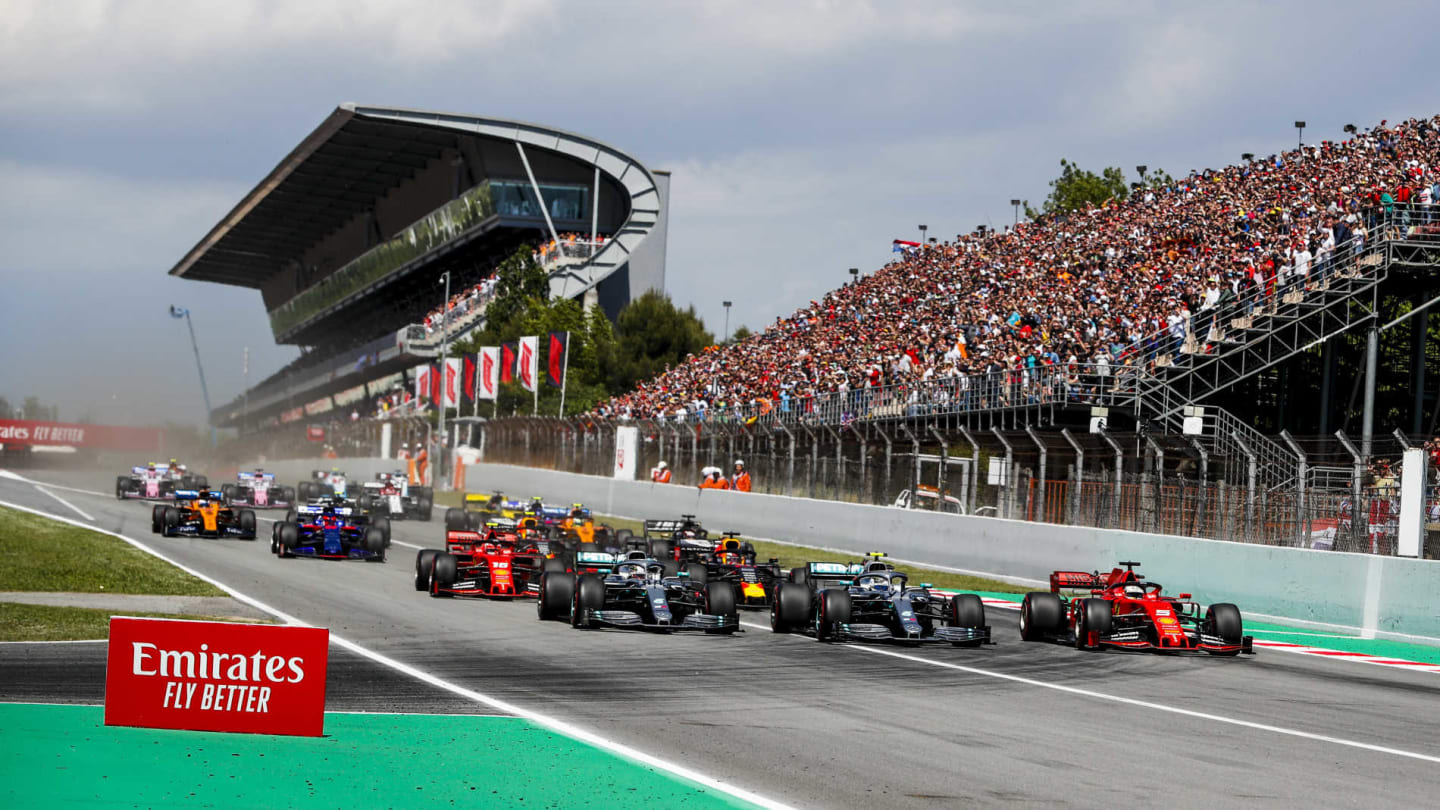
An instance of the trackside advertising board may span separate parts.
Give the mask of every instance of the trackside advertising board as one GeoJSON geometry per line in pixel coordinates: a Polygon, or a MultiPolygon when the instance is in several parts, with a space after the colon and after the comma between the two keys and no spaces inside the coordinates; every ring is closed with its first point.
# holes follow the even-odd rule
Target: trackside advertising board
{"type": "Polygon", "coordinates": [[[326,673],[328,658],[328,629],[163,619],[112,617],[110,625],[105,698],[105,725],[304,736],[323,735],[326,673]]]}

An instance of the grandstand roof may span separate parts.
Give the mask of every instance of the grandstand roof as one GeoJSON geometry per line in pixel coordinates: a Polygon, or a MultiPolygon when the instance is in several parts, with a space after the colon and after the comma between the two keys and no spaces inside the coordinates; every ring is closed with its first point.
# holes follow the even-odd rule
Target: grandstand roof
{"type": "Polygon", "coordinates": [[[174,276],[255,288],[316,242],[373,205],[374,201],[403,184],[465,136],[500,137],[570,154],[623,176],[626,164],[639,164],[620,151],[592,139],[540,125],[460,114],[346,103],[339,106],[296,147],[168,272],[174,276]]]}

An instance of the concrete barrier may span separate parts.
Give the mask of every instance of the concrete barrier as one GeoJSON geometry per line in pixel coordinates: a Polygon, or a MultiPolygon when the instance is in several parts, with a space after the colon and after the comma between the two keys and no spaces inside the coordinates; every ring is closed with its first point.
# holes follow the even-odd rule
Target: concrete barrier
{"type": "Polygon", "coordinates": [[[753,537],[855,552],[884,550],[894,558],[1010,579],[1042,582],[1056,569],[1105,570],[1121,559],[1141,561],[1145,572],[1174,592],[1191,592],[1201,603],[1235,602],[1249,615],[1440,645],[1440,615],[1434,595],[1440,580],[1440,562],[1318,551],[980,517],[965,517],[858,504],[627,481],[506,465],[480,464],[466,471],[470,491],[502,490],[514,496],[583,502],[602,513],[639,518],[694,514],[713,531],[734,530],[753,537]]]}
{"type": "MultiPolygon", "coordinates": [[[[1201,603],[1234,602],[1250,617],[1279,619],[1306,626],[1341,629],[1380,637],[1440,645],[1440,610],[1435,595],[1440,579],[1440,562],[1247,544],[1184,537],[943,514],[821,500],[626,481],[508,465],[470,465],[466,477],[469,492],[503,491],[513,497],[539,496],[564,503],[579,501],[602,513],[638,519],[694,514],[712,531],[738,531],[750,537],[857,553],[881,549],[897,559],[1040,585],[1056,569],[1106,570],[1120,560],[1138,560],[1146,573],[1175,593],[1190,592],[1201,603]]],[[[393,460],[344,459],[337,466],[358,477],[394,467],[393,460]]],[[[337,465],[306,461],[269,464],[266,468],[299,480],[318,467],[337,465]]]]}

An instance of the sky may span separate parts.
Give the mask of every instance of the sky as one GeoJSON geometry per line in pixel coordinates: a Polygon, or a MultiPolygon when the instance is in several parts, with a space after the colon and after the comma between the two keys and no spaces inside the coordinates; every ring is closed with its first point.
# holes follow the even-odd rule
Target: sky
{"type": "Polygon", "coordinates": [[[213,405],[229,402],[243,390],[242,352],[249,346],[251,383],[284,366],[297,349],[274,344],[258,291],[171,278],[166,271],[340,102],[438,109],[538,122],[598,138],[673,176],[666,289],[681,306],[692,304],[716,334],[724,330],[723,300],[734,301],[729,326],[759,329],[849,279],[848,267],[872,271],[887,262],[892,239],[952,235],[1013,220],[1012,197],[1039,204],[1064,157],[1091,169],[1142,164],[1178,175],[1292,147],[1302,119],[1306,142],[1343,137],[1342,127],[1440,113],[1432,59],[1440,7],[1432,3],[1171,3],[687,2],[480,0],[240,0],[208,1],[0,0],[0,394],[14,403],[32,394],[60,406],[61,417],[127,424],[200,423],[205,414],[188,334],[166,311],[171,303],[190,308],[213,405]]]}

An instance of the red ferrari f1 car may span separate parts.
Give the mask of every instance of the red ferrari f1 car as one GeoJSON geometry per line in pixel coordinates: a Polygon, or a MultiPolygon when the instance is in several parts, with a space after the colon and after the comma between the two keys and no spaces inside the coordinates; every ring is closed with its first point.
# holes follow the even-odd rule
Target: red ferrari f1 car
{"type": "Polygon", "coordinates": [[[537,595],[540,574],[546,571],[566,571],[566,563],[553,555],[548,542],[538,536],[538,529],[488,526],[480,531],[447,530],[445,550],[427,549],[417,552],[415,588],[437,597],[464,596],[507,598],[537,595]]]}
{"type": "Polygon", "coordinates": [[[1031,592],[1025,596],[1021,606],[1020,633],[1024,641],[1050,640],[1073,644],[1079,650],[1111,648],[1168,652],[1203,652],[1223,656],[1253,654],[1252,637],[1244,635],[1240,610],[1231,603],[1216,603],[1203,610],[1186,592],[1174,597],[1163,595],[1161,584],[1146,580],[1134,570],[1138,562],[1124,561],[1107,574],[1069,571],[1052,572],[1049,592],[1031,592]],[[1090,590],[1090,597],[1067,598],[1061,590],[1090,590]]]}

